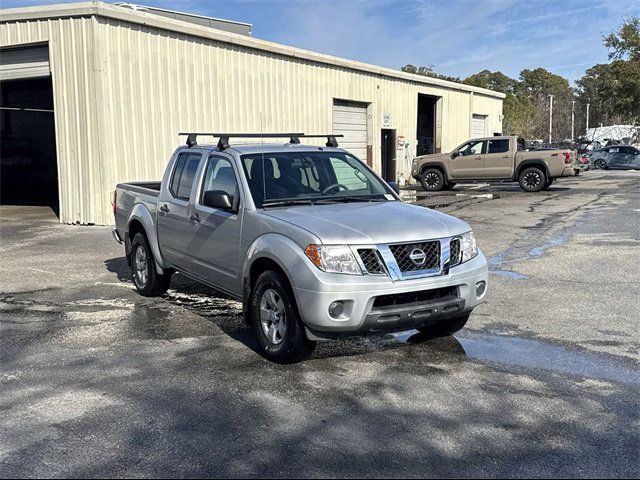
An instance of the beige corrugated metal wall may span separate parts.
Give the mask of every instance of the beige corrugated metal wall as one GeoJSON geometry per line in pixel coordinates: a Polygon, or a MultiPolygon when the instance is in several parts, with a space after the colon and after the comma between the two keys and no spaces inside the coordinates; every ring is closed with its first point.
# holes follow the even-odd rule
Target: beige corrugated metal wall
{"type": "Polygon", "coordinates": [[[112,224],[109,192],[121,181],[160,179],[169,155],[184,139],[177,136],[178,131],[303,131],[309,133],[324,133],[332,130],[332,110],[334,98],[369,103],[369,135],[375,168],[380,171],[380,132],[385,114],[390,118],[390,126],[409,143],[409,149],[398,151],[398,171],[408,176],[408,163],[415,153],[416,138],[417,93],[442,97],[442,151],[448,151],[469,138],[472,112],[487,115],[492,131],[501,132],[502,99],[462,90],[366,72],[166,30],[106,16],[11,22],[0,25],[0,46],[49,41],[54,94],[61,208],[61,222],[112,224]]]}

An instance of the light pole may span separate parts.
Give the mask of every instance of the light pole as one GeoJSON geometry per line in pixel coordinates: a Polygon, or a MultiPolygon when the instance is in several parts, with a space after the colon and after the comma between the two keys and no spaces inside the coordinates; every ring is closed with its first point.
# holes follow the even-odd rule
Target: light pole
{"type": "Polygon", "coordinates": [[[551,145],[552,139],[552,126],[553,106],[553,95],[549,95],[550,100],[549,115],[549,142],[551,145]]]}
{"type": "Polygon", "coordinates": [[[575,120],[574,114],[575,100],[572,100],[572,104],[571,121],[571,138],[572,144],[575,140],[574,131],[574,118],[575,120]]]}
{"type": "Polygon", "coordinates": [[[586,105],[586,129],[585,136],[589,135],[588,134],[589,126],[589,109],[590,105],[588,102],[586,105]]]}

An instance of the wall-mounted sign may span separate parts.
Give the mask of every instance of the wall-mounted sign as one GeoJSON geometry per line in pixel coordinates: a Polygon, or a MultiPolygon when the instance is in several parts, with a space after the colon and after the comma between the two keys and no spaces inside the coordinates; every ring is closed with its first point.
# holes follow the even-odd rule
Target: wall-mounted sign
{"type": "Polygon", "coordinates": [[[390,127],[391,125],[391,118],[389,114],[388,113],[384,113],[383,116],[383,127],[390,127]]]}

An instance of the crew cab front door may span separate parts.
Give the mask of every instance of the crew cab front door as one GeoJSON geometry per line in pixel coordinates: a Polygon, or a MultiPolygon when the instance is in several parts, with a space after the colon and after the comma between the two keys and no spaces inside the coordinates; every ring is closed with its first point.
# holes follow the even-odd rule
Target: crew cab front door
{"type": "Polygon", "coordinates": [[[243,210],[237,172],[231,159],[219,154],[208,156],[203,176],[193,201],[193,211],[191,221],[192,235],[189,252],[192,264],[192,274],[216,286],[222,290],[238,295],[242,293],[242,280],[240,258],[243,210]],[[205,191],[215,191],[227,193],[232,199],[232,208],[228,210],[212,208],[203,204],[203,199],[205,191]]]}
{"type": "Polygon", "coordinates": [[[158,201],[157,223],[158,229],[158,239],[160,250],[164,259],[173,267],[186,271],[190,271],[189,244],[191,240],[192,230],[190,223],[191,210],[190,201],[194,179],[202,157],[201,153],[197,151],[182,151],[177,157],[173,165],[171,173],[163,184],[158,201]]]}
{"type": "Polygon", "coordinates": [[[454,179],[475,179],[484,177],[485,169],[485,162],[484,155],[486,151],[487,141],[472,141],[465,144],[457,150],[456,155],[449,162],[449,174],[454,179]]]}

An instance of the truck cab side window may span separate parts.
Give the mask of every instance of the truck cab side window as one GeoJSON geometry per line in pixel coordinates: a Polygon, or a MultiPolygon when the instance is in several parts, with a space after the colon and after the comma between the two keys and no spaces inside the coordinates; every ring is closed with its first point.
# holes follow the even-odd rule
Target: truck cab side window
{"type": "Polygon", "coordinates": [[[474,141],[476,142],[471,142],[462,147],[459,151],[460,156],[480,155],[485,151],[484,144],[487,142],[481,141],[474,141]]]}
{"type": "Polygon", "coordinates": [[[170,183],[169,190],[174,197],[183,200],[189,200],[195,174],[197,170],[201,157],[201,155],[197,153],[185,153],[179,155],[176,164],[170,183]]]}
{"type": "MultiPolygon", "coordinates": [[[[224,192],[231,197],[233,205],[237,204],[236,200],[239,198],[238,185],[234,170],[230,162],[225,159],[215,157],[211,157],[203,180],[202,196],[203,198],[205,192],[210,191],[220,191],[224,192]]],[[[202,197],[199,201],[202,203],[202,197]]]]}
{"type": "Polygon", "coordinates": [[[489,140],[488,154],[497,153],[504,153],[509,151],[509,139],[501,139],[499,140],[489,140]]]}

